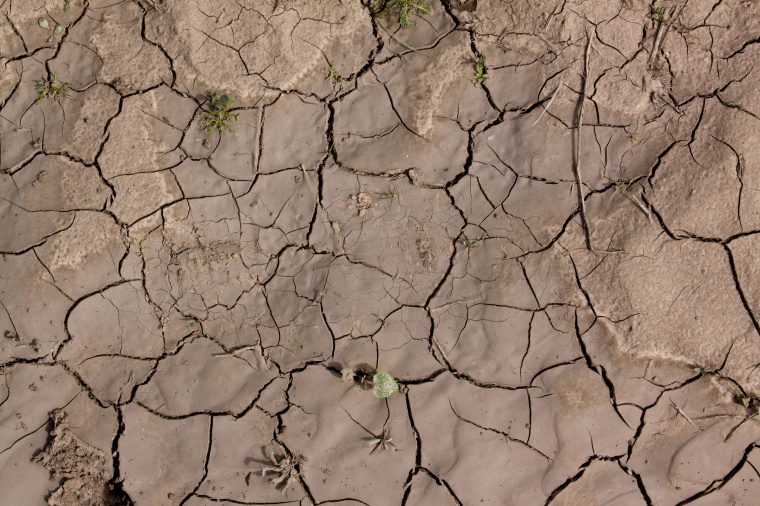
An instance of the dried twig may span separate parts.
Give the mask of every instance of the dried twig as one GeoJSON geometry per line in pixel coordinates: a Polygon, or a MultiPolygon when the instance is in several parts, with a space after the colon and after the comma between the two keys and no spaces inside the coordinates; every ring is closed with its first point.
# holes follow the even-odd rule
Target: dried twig
{"type": "Polygon", "coordinates": [[[215,358],[226,357],[233,357],[244,361],[250,364],[247,360],[240,356],[243,351],[254,350],[258,352],[257,357],[259,364],[262,369],[269,370],[269,367],[267,362],[267,358],[264,354],[264,351],[260,343],[259,344],[242,346],[228,352],[216,353],[211,355],[215,358]]]}
{"type": "MultiPolygon", "coordinates": [[[[425,48],[416,48],[412,47],[389,30],[385,27],[378,20],[377,25],[384,31],[394,40],[402,46],[410,51],[415,52],[421,51],[425,48]]],[[[423,54],[432,60],[432,57],[424,53],[423,54]]]]}
{"type": "Polygon", "coordinates": [[[652,217],[650,212],[648,208],[634,195],[628,192],[627,188],[626,188],[621,184],[616,184],[615,188],[617,192],[621,194],[627,199],[639,208],[646,216],[648,221],[652,223],[652,217]]]}
{"type": "Polygon", "coordinates": [[[652,51],[649,56],[648,63],[649,67],[652,67],[663,43],[666,35],[670,27],[679,15],[686,2],[675,6],[669,10],[668,17],[667,19],[658,21],[658,25],[653,43],[652,51]]]}
{"type": "Polygon", "coordinates": [[[697,431],[700,431],[699,427],[686,415],[680,407],[679,407],[670,399],[672,406],[676,409],[677,413],[684,417],[697,431]]]}
{"type": "Polygon", "coordinates": [[[543,116],[548,110],[552,104],[560,89],[563,85],[563,81],[562,83],[561,79],[557,88],[553,94],[552,94],[551,98],[539,116],[531,125],[531,127],[535,126],[541,119],[543,116]]]}
{"type": "Polygon", "coordinates": [[[561,7],[564,6],[564,3],[560,3],[552,12],[551,14],[544,25],[541,30],[541,33],[544,33],[555,16],[558,12],[561,12],[561,7]]]}
{"type": "Polygon", "coordinates": [[[579,206],[585,234],[586,246],[589,251],[593,250],[591,239],[591,233],[585,207],[585,201],[583,193],[582,181],[580,169],[581,135],[581,128],[583,121],[583,115],[589,75],[589,58],[592,42],[592,33],[587,33],[587,43],[585,51],[583,83],[580,99],[576,111],[576,124],[574,130],[574,150],[573,165],[576,181],[579,206]]]}

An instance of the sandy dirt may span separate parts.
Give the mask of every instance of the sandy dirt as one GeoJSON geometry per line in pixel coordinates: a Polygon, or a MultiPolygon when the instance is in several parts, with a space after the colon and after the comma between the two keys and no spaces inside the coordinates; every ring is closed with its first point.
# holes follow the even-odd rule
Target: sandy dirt
{"type": "Polygon", "coordinates": [[[585,0],[436,0],[405,29],[394,12],[378,17],[379,3],[352,0],[0,0],[0,477],[0,505],[231,505],[246,504],[443,505],[752,505],[760,498],[760,85],[760,1],[754,0],[585,0]],[[207,93],[231,96],[232,132],[206,132],[200,123],[211,106],[207,93]],[[359,384],[377,371],[396,377],[400,391],[382,400],[359,384]],[[41,79],[69,85],[68,97],[38,99],[41,79]]]}

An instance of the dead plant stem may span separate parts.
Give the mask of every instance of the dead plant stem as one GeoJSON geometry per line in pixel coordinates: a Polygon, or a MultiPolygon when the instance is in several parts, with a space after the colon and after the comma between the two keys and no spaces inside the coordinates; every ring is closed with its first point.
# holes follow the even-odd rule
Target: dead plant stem
{"type": "Polygon", "coordinates": [[[576,122],[574,130],[574,154],[573,165],[577,188],[578,201],[585,235],[586,246],[589,251],[593,251],[590,228],[586,212],[581,175],[581,162],[580,158],[581,148],[581,128],[583,121],[584,106],[586,97],[589,74],[589,59],[592,43],[593,33],[587,33],[587,43],[585,51],[583,81],[580,99],[577,107],[576,122]]]}

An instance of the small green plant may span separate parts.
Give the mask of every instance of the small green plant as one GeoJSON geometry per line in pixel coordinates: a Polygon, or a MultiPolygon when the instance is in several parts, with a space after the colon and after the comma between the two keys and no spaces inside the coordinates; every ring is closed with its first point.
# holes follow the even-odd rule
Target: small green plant
{"type": "Polygon", "coordinates": [[[345,80],[343,76],[337,72],[334,66],[334,62],[328,60],[328,67],[325,72],[325,79],[331,83],[339,85],[339,89],[342,89],[343,85],[342,84],[345,80]]]}
{"type": "Polygon", "coordinates": [[[356,369],[348,367],[341,370],[343,381],[356,383],[364,390],[368,390],[372,389],[375,396],[382,399],[388,397],[399,390],[399,386],[396,380],[388,373],[372,373],[361,367],[356,369]]]}
{"type": "Polygon", "coordinates": [[[399,388],[395,379],[389,373],[378,373],[373,376],[373,392],[376,397],[381,398],[386,398],[397,392],[399,388]]]}
{"type": "Polygon", "coordinates": [[[471,240],[467,239],[463,239],[462,238],[461,243],[465,248],[470,249],[475,247],[483,240],[483,236],[481,234],[481,237],[471,240]]]}
{"type": "Polygon", "coordinates": [[[70,1],[72,0],[64,0],[65,8],[66,11],[70,11],[71,10],[71,6],[70,1]]]}
{"type": "Polygon", "coordinates": [[[397,196],[397,194],[392,190],[390,189],[386,192],[384,192],[380,194],[380,198],[383,200],[394,200],[397,196]]]}
{"type": "Polygon", "coordinates": [[[70,83],[63,82],[59,82],[56,74],[52,73],[50,77],[41,79],[37,84],[36,89],[39,95],[37,102],[38,104],[47,98],[59,100],[62,98],[70,98],[70,83]]]}
{"type": "Polygon", "coordinates": [[[659,23],[666,23],[665,15],[665,11],[664,8],[660,7],[654,7],[651,12],[651,16],[653,20],[659,23]]]}
{"type": "Polygon", "coordinates": [[[478,84],[482,84],[486,82],[489,77],[487,73],[486,65],[484,57],[480,57],[475,64],[475,78],[474,82],[478,84]]]}
{"type": "Polygon", "coordinates": [[[694,372],[703,376],[711,375],[719,373],[717,372],[719,371],[698,367],[693,367],[694,372]]]}
{"type": "Polygon", "coordinates": [[[239,114],[231,113],[229,109],[234,100],[226,95],[220,95],[209,92],[207,96],[209,104],[209,109],[203,111],[200,122],[202,127],[209,133],[216,131],[222,134],[226,131],[231,132],[235,132],[231,125],[231,121],[237,121],[239,114]]]}
{"type": "Polygon", "coordinates": [[[374,16],[378,17],[382,17],[387,14],[397,14],[399,19],[399,24],[401,28],[408,28],[414,25],[414,21],[410,17],[416,13],[426,14],[430,11],[431,0],[387,0],[384,7],[374,16]]]}

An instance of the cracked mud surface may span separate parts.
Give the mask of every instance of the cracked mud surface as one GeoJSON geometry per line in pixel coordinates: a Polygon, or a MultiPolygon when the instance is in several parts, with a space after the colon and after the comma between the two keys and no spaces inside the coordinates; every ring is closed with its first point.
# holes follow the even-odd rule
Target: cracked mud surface
{"type": "Polygon", "coordinates": [[[751,505],[760,493],[760,286],[756,280],[760,264],[760,2],[743,0],[617,1],[438,0],[407,29],[360,0],[29,0],[0,0],[0,464],[0,504],[53,505],[366,504],[751,505]],[[198,124],[209,91],[234,97],[235,133],[206,133],[198,124]],[[401,391],[383,401],[340,377],[346,367],[389,372],[401,383],[401,391]],[[70,98],[37,102],[37,82],[54,75],[71,85],[70,98]],[[488,79],[475,80],[475,63],[486,61],[488,79]],[[341,79],[324,78],[331,67],[341,79]]]}

